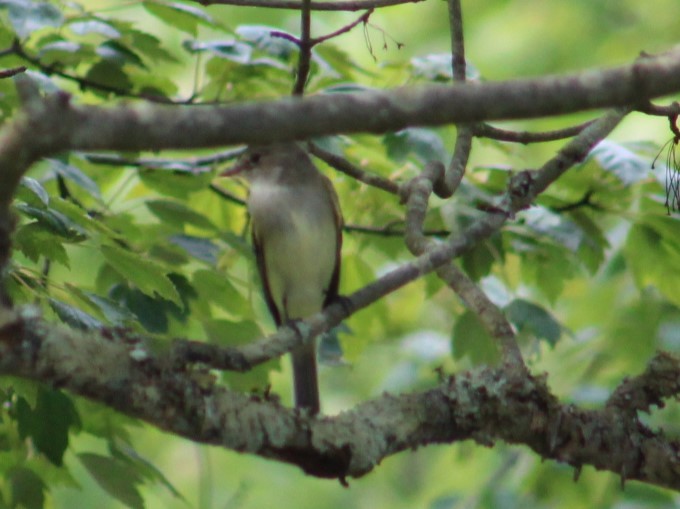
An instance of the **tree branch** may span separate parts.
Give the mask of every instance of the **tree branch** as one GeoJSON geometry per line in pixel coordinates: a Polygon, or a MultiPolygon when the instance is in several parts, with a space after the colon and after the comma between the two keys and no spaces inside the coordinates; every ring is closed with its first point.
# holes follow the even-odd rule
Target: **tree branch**
{"type": "Polygon", "coordinates": [[[0,79],[4,79],[12,77],[24,72],[28,69],[24,66],[18,66],[16,67],[0,70],[0,79]]]}
{"type": "MultiPolygon", "coordinates": [[[[452,196],[457,189],[463,179],[471,151],[474,132],[473,126],[469,124],[457,124],[456,141],[453,154],[444,177],[440,182],[435,182],[434,192],[440,197],[445,198],[452,196]]],[[[466,83],[466,65],[464,38],[462,12],[460,0],[449,0],[448,5],[451,40],[452,74],[455,83],[466,83]]]]}
{"type": "Polygon", "coordinates": [[[180,159],[160,158],[129,158],[118,155],[91,153],[81,153],[79,155],[94,164],[104,164],[118,166],[145,167],[163,169],[180,172],[185,171],[193,173],[211,170],[195,170],[198,168],[215,165],[235,160],[244,152],[244,148],[236,148],[222,151],[205,156],[184,158],[180,159]]]}
{"type": "Polygon", "coordinates": [[[308,79],[310,68],[312,44],[311,39],[311,0],[302,0],[302,6],[300,15],[301,19],[301,34],[298,42],[299,54],[297,69],[297,74],[292,93],[296,96],[302,96],[308,79]]]}
{"type": "MultiPolygon", "coordinates": [[[[498,341],[502,352],[502,357],[507,367],[519,373],[525,372],[526,368],[512,327],[501,311],[474,283],[469,277],[454,264],[450,263],[437,268],[436,273],[463,301],[468,308],[475,312],[490,335],[498,341]]],[[[405,186],[407,209],[407,225],[405,239],[409,250],[415,255],[421,255],[430,250],[436,249],[437,243],[423,235],[423,226],[426,215],[429,198],[437,182],[444,178],[444,169],[441,163],[429,163],[420,174],[405,186]]]]}
{"type": "Polygon", "coordinates": [[[348,160],[325,150],[310,142],[309,147],[310,153],[322,160],[335,169],[359,181],[387,192],[395,195],[399,194],[399,184],[390,180],[365,171],[349,162],[348,160]]]}
{"type": "Polygon", "coordinates": [[[366,24],[373,13],[375,9],[371,8],[354,21],[347,25],[339,29],[324,36],[316,37],[311,40],[312,45],[316,45],[331,39],[339,36],[350,31],[355,27],[361,23],[366,24]]]}
{"type": "Polygon", "coordinates": [[[517,131],[512,131],[498,128],[484,123],[475,124],[475,136],[480,137],[484,137],[500,141],[512,142],[525,144],[555,141],[575,136],[592,123],[592,120],[580,124],[556,130],[539,132],[517,131]]]}
{"type": "MultiPolygon", "coordinates": [[[[25,149],[33,152],[38,148],[51,153],[63,150],[131,150],[210,147],[238,143],[282,141],[336,133],[383,132],[419,125],[434,125],[495,119],[526,118],[566,113],[602,107],[637,104],[651,98],[680,90],[680,45],[662,56],[643,59],[634,64],[603,71],[591,71],[565,76],[503,82],[420,87],[346,94],[324,95],[210,108],[153,104],[123,105],[110,108],[72,105],[64,99],[50,102],[29,112],[35,130],[25,149]]],[[[0,137],[0,142],[14,135],[15,123],[5,125],[0,137]]]]}
{"type": "MultiPolygon", "coordinates": [[[[509,443],[526,445],[542,456],[579,467],[585,464],[618,473],[625,479],[635,479],[675,489],[680,488],[680,444],[651,431],[629,415],[614,408],[586,410],[557,402],[542,378],[510,376],[506,371],[483,368],[447,378],[432,390],[396,396],[387,394],[334,417],[311,418],[266,399],[239,394],[205,382],[204,377],[194,377],[191,371],[172,370],[165,361],[138,349],[139,345],[88,335],[44,322],[30,307],[17,312],[0,312],[0,373],[29,378],[100,401],[124,413],[191,440],[219,446],[296,465],[312,476],[332,478],[360,477],[370,472],[383,458],[418,446],[472,439],[486,446],[499,438],[509,443]]],[[[680,360],[667,356],[666,364],[674,369],[675,379],[680,378],[680,360]]]]}
{"type": "MultiPolygon", "coordinates": [[[[310,8],[315,11],[355,11],[364,10],[394,6],[409,3],[417,3],[425,0],[347,0],[334,2],[330,1],[314,1],[310,8]]],[[[303,7],[301,0],[190,0],[205,5],[228,5],[272,8],[277,9],[301,10],[303,7]]]]}

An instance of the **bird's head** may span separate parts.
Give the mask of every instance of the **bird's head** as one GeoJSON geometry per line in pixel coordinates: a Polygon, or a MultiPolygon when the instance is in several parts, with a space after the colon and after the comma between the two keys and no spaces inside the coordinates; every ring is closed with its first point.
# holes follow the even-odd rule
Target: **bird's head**
{"type": "Polygon", "coordinates": [[[249,146],[236,164],[221,174],[221,176],[242,176],[251,183],[259,181],[279,181],[285,174],[289,175],[310,164],[309,158],[304,150],[297,143],[276,143],[272,144],[249,146]]]}

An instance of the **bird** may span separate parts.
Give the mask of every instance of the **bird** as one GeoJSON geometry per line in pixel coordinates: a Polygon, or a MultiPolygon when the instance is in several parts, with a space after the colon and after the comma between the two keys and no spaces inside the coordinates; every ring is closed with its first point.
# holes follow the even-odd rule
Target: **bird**
{"type": "MultiPolygon", "coordinates": [[[[297,142],[250,145],[238,162],[222,175],[242,175],[249,184],[247,208],[250,217],[253,247],[266,303],[277,327],[295,322],[317,313],[338,298],[341,258],[343,216],[337,194],[330,179],[318,171],[306,151],[297,142]]],[[[316,340],[292,349],[292,359],[295,407],[316,415],[320,410],[316,350],[316,340]]]]}

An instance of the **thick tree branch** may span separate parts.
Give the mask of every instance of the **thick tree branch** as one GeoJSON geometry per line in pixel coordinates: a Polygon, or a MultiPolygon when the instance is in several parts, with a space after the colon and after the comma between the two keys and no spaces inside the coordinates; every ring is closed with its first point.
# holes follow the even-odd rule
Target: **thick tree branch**
{"type": "MultiPolygon", "coordinates": [[[[258,397],[239,394],[205,383],[204,377],[193,377],[190,371],[177,371],[136,344],[84,334],[46,323],[29,308],[14,312],[4,311],[0,314],[0,374],[26,377],[100,401],[120,411],[188,439],[294,464],[313,476],[343,479],[365,475],[387,456],[423,445],[471,440],[487,445],[498,439],[527,446],[542,456],[579,467],[586,464],[620,474],[623,479],[634,479],[680,490],[680,444],[651,431],[624,411],[611,407],[600,410],[585,410],[558,402],[541,378],[513,376],[504,371],[485,368],[450,377],[429,391],[396,396],[387,394],[334,417],[311,418],[258,397]]],[[[673,367],[675,379],[680,377],[680,361],[667,355],[665,371],[673,367]]]]}
{"type": "MultiPolygon", "coordinates": [[[[347,0],[343,1],[314,1],[310,8],[315,11],[356,11],[387,7],[409,3],[417,3],[425,0],[347,0]]],[[[303,7],[302,0],[191,0],[204,5],[229,5],[251,7],[261,7],[279,9],[301,10],[303,7]]]]}
{"type": "Polygon", "coordinates": [[[607,405],[629,410],[649,412],[651,406],[656,405],[663,408],[663,400],[680,394],[680,378],[677,371],[678,365],[678,359],[671,355],[661,353],[651,360],[644,373],[638,376],[624,380],[609,398],[607,405]]]}
{"type": "MultiPolygon", "coordinates": [[[[302,139],[325,134],[392,131],[411,126],[546,116],[597,108],[640,104],[650,98],[680,91],[680,45],[662,56],[642,59],[634,64],[602,71],[596,70],[571,75],[498,82],[423,87],[294,98],[211,108],[146,104],[108,108],[72,105],[64,102],[62,109],[44,108],[40,115],[32,114],[38,130],[33,138],[43,138],[52,151],[71,149],[88,150],[131,150],[210,147],[228,144],[302,139]],[[42,127],[44,122],[55,117],[60,119],[53,133],[42,127]]],[[[2,132],[7,137],[14,124],[10,124],[2,132]]]]}
{"type": "MultiPolygon", "coordinates": [[[[566,76],[504,82],[438,86],[296,98],[207,109],[203,108],[146,104],[108,108],[72,105],[65,94],[55,94],[42,100],[32,99],[15,121],[8,123],[0,133],[0,157],[3,185],[0,195],[0,206],[13,195],[20,177],[32,162],[43,156],[66,150],[131,150],[210,147],[229,144],[303,139],[324,134],[389,131],[409,126],[514,118],[528,118],[614,105],[635,105],[646,102],[651,98],[680,90],[680,45],[662,56],[644,58],[634,64],[603,71],[590,71],[566,76]],[[31,136],[24,136],[28,127],[31,136]],[[15,150],[23,152],[18,158],[15,150]]],[[[28,88],[30,79],[23,79],[21,87],[28,88]]]]}

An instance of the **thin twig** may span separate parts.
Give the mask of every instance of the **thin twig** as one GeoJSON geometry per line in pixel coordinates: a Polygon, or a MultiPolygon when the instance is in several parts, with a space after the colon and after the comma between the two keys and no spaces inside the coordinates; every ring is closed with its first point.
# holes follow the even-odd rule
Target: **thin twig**
{"type": "MultiPolygon", "coordinates": [[[[450,161],[444,178],[435,183],[434,191],[439,197],[446,198],[451,196],[458,188],[464,176],[471,152],[474,130],[471,124],[458,124],[454,152],[450,161]]],[[[466,82],[466,64],[463,25],[462,12],[460,0],[448,0],[450,33],[451,37],[452,64],[452,74],[455,82],[462,83],[466,82]]]]}
{"type": "Polygon", "coordinates": [[[16,67],[10,68],[3,70],[0,71],[0,79],[8,78],[24,72],[27,70],[26,66],[18,66],[16,67]]]}
{"type": "Polygon", "coordinates": [[[462,12],[460,0],[449,0],[448,4],[449,14],[449,22],[451,34],[452,67],[453,81],[462,82],[466,81],[466,64],[463,25],[462,12]]]}
{"type": "Polygon", "coordinates": [[[82,152],[77,154],[92,163],[97,164],[104,164],[116,166],[149,167],[153,168],[166,169],[179,172],[186,171],[193,173],[198,173],[211,170],[196,170],[196,168],[201,168],[215,165],[236,159],[244,152],[244,148],[230,149],[206,156],[177,159],[161,158],[128,158],[121,156],[109,154],[87,153],[82,152]]]}
{"type": "MultiPolygon", "coordinates": [[[[401,238],[405,235],[406,231],[404,228],[395,229],[393,226],[389,225],[385,227],[379,227],[347,224],[343,226],[343,230],[347,232],[353,232],[379,236],[386,237],[397,237],[401,238]]],[[[427,230],[427,229],[422,232],[426,237],[448,237],[452,232],[448,230],[427,230]]]]}
{"type": "Polygon", "coordinates": [[[659,105],[655,105],[650,101],[644,106],[637,108],[637,112],[638,111],[651,115],[658,116],[662,116],[669,117],[673,115],[680,115],[680,102],[675,101],[670,104],[665,106],[659,105]]]}
{"type": "MultiPolygon", "coordinates": [[[[366,23],[375,9],[371,9],[363,14],[355,21],[329,34],[315,38],[310,38],[310,47],[313,47],[328,40],[348,32],[359,24],[362,23],[366,23]]],[[[300,47],[302,43],[302,40],[288,33],[276,30],[269,33],[271,36],[281,38],[287,40],[300,47]]]]}
{"type": "Polygon", "coordinates": [[[484,137],[500,141],[514,142],[525,144],[555,141],[575,136],[594,122],[594,119],[580,124],[557,130],[539,132],[517,131],[504,130],[485,123],[476,124],[475,129],[475,135],[478,137],[484,137]]]}
{"type": "Polygon", "coordinates": [[[399,184],[374,174],[369,173],[359,168],[348,161],[344,158],[322,149],[313,143],[309,143],[309,150],[312,154],[325,162],[337,170],[342,172],[355,179],[366,184],[383,190],[392,194],[398,195],[400,188],[399,184]]]}
{"type": "Polygon", "coordinates": [[[358,25],[362,23],[366,23],[374,11],[374,9],[372,8],[366,12],[359,17],[358,19],[342,28],[324,36],[318,37],[311,40],[312,46],[316,45],[343,34],[348,32],[358,25]]]}
{"type": "Polygon", "coordinates": [[[311,0],[302,0],[301,19],[301,35],[299,43],[299,55],[296,80],[293,89],[292,94],[296,96],[302,96],[309,76],[310,68],[312,43],[311,42],[311,0]]]}

